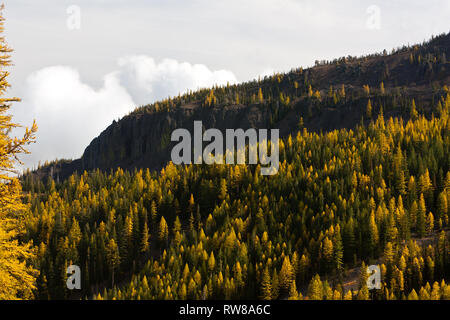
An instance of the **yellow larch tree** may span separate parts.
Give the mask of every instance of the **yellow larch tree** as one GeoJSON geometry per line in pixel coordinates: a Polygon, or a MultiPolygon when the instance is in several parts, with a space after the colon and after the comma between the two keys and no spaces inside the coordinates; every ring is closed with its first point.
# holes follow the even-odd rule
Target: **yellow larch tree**
{"type": "Polygon", "coordinates": [[[7,79],[10,73],[4,69],[11,65],[10,56],[11,50],[2,36],[4,29],[3,4],[0,8],[0,300],[29,299],[33,298],[33,293],[37,271],[28,264],[34,255],[31,244],[22,244],[18,241],[18,237],[23,230],[23,221],[28,209],[21,201],[21,185],[16,176],[16,165],[20,163],[17,155],[29,152],[24,147],[34,141],[34,137],[37,127],[34,122],[31,129],[26,128],[23,138],[14,138],[10,136],[12,130],[20,126],[12,122],[12,116],[7,113],[12,103],[20,100],[16,98],[6,98],[5,94],[9,86],[7,79]]]}

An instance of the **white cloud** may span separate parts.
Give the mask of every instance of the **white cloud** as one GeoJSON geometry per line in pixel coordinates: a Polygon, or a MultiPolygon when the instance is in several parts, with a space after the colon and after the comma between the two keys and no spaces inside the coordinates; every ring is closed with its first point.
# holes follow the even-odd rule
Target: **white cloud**
{"type": "Polygon", "coordinates": [[[22,103],[28,113],[18,115],[21,123],[30,123],[35,118],[39,128],[37,135],[37,143],[31,147],[32,155],[25,158],[27,164],[36,164],[36,160],[52,160],[56,158],[68,158],[79,157],[91,139],[97,135],[110,124],[112,120],[122,116],[131,109],[134,103],[130,95],[119,83],[114,73],[104,76],[102,89],[96,90],[83,82],[77,70],[64,66],[55,66],[42,69],[32,74],[27,78],[25,96],[22,103]]]}
{"type": "Polygon", "coordinates": [[[165,59],[158,63],[151,57],[143,55],[137,55],[121,58],[119,60],[120,69],[118,76],[122,85],[126,87],[131,94],[135,102],[140,105],[159,100],[185,92],[190,89],[194,90],[199,88],[210,87],[216,84],[221,85],[237,83],[237,79],[232,72],[225,70],[211,71],[205,65],[199,64],[192,65],[186,62],[181,63],[172,59],[165,59]]]}
{"type": "Polygon", "coordinates": [[[103,83],[100,89],[95,89],[80,78],[80,74],[76,69],[65,66],[54,66],[45,68],[35,72],[28,76],[26,81],[23,102],[16,106],[15,121],[24,124],[30,124],[34,118],[38,125],[37,143],[30,147],[31,155],[23,157],[26,166],[36,166],[39,161],[51,160],[65,158],[78,158],[92,139],[100,134],[114,119],[118,119],[134,109],[138,105],[147,104],[166,97],[176,95],[190,89],[194,90],[200,87],[209,87],[216,84],[237,83],[236,78],[232,72],[224,70],[212,71],[204,65],[198,64],[181,63],[171,59],[165,59],[157,64],[153,58],[143,55],[120,58],[118,62],[118,70],[109,73],[103,77],[103,83]]]}

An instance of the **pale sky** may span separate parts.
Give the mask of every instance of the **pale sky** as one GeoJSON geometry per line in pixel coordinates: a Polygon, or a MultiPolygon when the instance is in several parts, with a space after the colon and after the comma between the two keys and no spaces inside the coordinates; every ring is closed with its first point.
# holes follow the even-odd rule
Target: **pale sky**
{"type": "Polygon", "coordinates": [[[39,126],[38,143],[31,148],[32,154],[23,158],[27,166],[36,165],[38,161],[52,160],[56,158],[78,158],[92,139],[100,134],[114,119],[118,119],[138,106],[190,89],[229,82],[243,82],[276,71],[288,71],[292,68],[312,66],[316,60],[371,53],[428,40],[431,36],[450,31],[450,0],[417,1],[413,0],[370,1],[294,0],[38,0],[5,0],[6,39],[14,50],[10,81],[13,86],[10,93],[24,100],[13,107],[14,121],[27,125],[35,118],[39,126]]]}

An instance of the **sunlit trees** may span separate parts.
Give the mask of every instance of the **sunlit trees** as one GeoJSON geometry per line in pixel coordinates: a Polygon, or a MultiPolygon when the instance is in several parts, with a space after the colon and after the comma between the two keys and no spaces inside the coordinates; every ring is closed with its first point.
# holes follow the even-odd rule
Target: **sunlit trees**
{"type": "MultiPolygon", "coordinates": [[[[433,282],[448,278],[448,237],[440,232],[448,226],[445,217],[450,181],[448,172],[449,144],[448,118],[439,116],[429,119],[420,116],[415,122],[392,118],[386,120],[380,115],[366,127],[360,126],[352,130],[342,129],[324,133],[309,132],[306,128],[280,141],[280,168],[278,174],[268,179],[260,175],[260,167],[251,165],[179,166],[169,165],[159,172],[128,171],[120,169],[110,172],[95,171],[75,174],[65,181],[43,184],[36,178],[24,177],[32,214],[26,221],[26,240],[33,240],[39,249],[38,260],[41,272],[38,288],[38,296],[59,297],[65,283],[51,275],[62,275],[67,262],[76,259],[86,271],[90,285],[110,283],[113,271],[119,286],[108,288],[105,298],[140,299],[228,299],[247,298],[278,299],[364,299],[368,298],[397,299],[413,296],[412,290],[423,297],[431,296],[433,282]],[[361,267],[361,261],[372,264],[374,259],[380,259],[384,289],[381,293],[366,292],[363,286],[359,290],[345,291],[338,285],[346,280],[345,270],[361,267]],[[429,247],[422,247],[421,237],[439,238],[429,247]],[[112,271],[111,257],[118,257],[120,261],[112,271]],[[310,285],[303,296],[298,291],[310,285]],[[428,281],[431,289],[425,288],[428,281]]],[[[265,90],[269,102],[272,93],[265,90]]],[[[319,101],[306,99],[313,105],[319,101]]],[[[257,97],[258,87],[252,93],[257,97]]],[[[83,291],[89,298],[92,293],[83,291]]]]}
{"type": "Polygon", "coordinates": [[[373,110],[372,104],[370,99],[369,98],[366,108],[366,117],[370,119],[371,117],[372,119],[372,108],[373,110]]]}
{"type": "MultiPolygon", "coordinates": [[[[25,147],[34,141],[34,135],[38,127],[33,123],[31,129],[26,128],[23,138],[14,138],[10,136],[11,130],[20,126],[12,122],[12,118],[8,113],[12,102],[20,101],[16,98],[6,98],[5,94],[9,86],[7,79],[10,73],[4,69],[11,65],[10,58],[11,49],[7,45],[4,37],[0,37],[0,157],[0,300],[7,299],[28,299],[32,297],[35,286],[36,271],[28,263],[34,255],[30,245],[20,243],[16,238],[24,231],[22,222],[29,208],[22,204],[21,195],[22,190],[19,181],[12,175],[19,161],[17,156],[27,152],[25,147]]],[[[2,15],[3,4],[0,9],[0,34],[4,33],[4,19],[2,15]]]]}

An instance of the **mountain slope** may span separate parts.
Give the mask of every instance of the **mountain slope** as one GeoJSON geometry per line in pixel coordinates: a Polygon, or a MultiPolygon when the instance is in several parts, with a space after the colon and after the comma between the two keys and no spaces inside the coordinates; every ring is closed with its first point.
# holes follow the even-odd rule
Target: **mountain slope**
{"type": "Polygon", "coordinates": [[[385,52],[359,58],[347,57],[328,62],[317,62],[316,66],[305,70],[297,69],[285,74],[276,74],[263,80],[232,86],[201,90],[139,108],[119,121],[115,121],[90,143],[81,158],[73,161],[60,161],[40,169],[38,173],[42,176],[51,175],[55,178],[65,178],[73,172],[96,169],[107,170],[119,167],[130,169],[135,168],[161,169],[170,159],[170,150],[173,145],[170,141],[170,133],[177,128],[186,128],[192,130],[194,120],[202,120],[205,128],[280,128],[281,137],[296,132],[300,116],[306,128],[315,131],[328,131],[339,128],[352,128],[363,120],[367,124],[382,108],[386,116],[402,116],[406,121],[409,117],[413,98],[420,112],[431,116],[433,102],[439,97],[442,86],[450,83],[450,44],[450,34],[439,36],[424,44],[396,49],[389,55],[385,52]],[[366,110],[370,98],[374,108],[372,117],[367,117],[366,110]],[[384,93],[380,87],[382,82],[384,86],[384,93]],[[367,85],[369,89],[362,89],[367,85]]]}
{"type": "Polygon", "coordinates": [[[106,129],[86,150],[82,158],[74,162],[56,163],[41,169],[60,177],[63,168],[112,168],[117,165],[127,168],[161,166],[170,148],[168,140],[171,130],[183,126],[191,129],[193,119],[202,120],[206,127],[279,127],[284,138],[280,140],[280,169],[275,176],[261,176],[258,165],[167,165],[159,172],[144,170],[91,170],[56,181],[50,179],[45,183],[31,174],[23,178],[24,200],[30,209],[23,222],[25,243],[31,241],[37,248],[36,264],[40,271],[36,293],[40,299],[91,298],[128,299],[300,299],[299,291],[311,299],[450,299],[450,243],[449,239],[450,159],[450,96],[446,57],[448,39],[446,35],[417,48],[345,62],[322,64],[308,70],[298,70],[242,85],[204,90],[143,107],[106,129]],[[71,263],[81,267],[82,290],[77,294],[66,289],[66,269],[71,263]],[[382,290],[368,293],[365,263],[380,265],[382,290]],[[371,67],[359,76],[341,75],[337,67],[353,68],[354,64],[371,67]],[[389,63],[389,74],[386,79],[379,79],[379,61],[389,63]],[[345,291],[352,286],[362,288],[356,292],[345,291]],[[327,79],[324,75],[333,75],[339,79],[327,79]],[[357,268],[362,271],[357,281],[357,268]]]}

